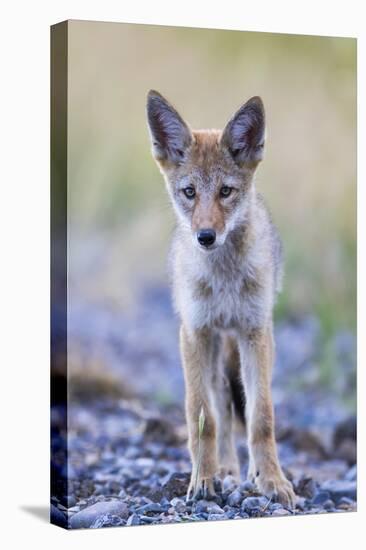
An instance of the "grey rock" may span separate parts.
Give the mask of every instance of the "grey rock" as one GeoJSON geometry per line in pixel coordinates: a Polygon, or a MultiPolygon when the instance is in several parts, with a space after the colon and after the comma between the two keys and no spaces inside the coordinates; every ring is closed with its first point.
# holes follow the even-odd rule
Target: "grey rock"
{"type": "Polygon", "coordinates": [[[66,515],[55,506],[51,503],[50,512],[50,519],[51,523],[57,525],[61,527],[67,527],[67,519],[66,515]]]}
{"type": "Polygon", "coordinates": [[[211,502],[207,509],[207,511],[211,514],[224,514],[224,510],[216,503],[215,502],[211,502]]]}
{"type": "Polygon", "coordinates": [[[72,495],[68,496],[67,496],[65,500],[66,500],[66,504],[67,508],[70,508],[76,505],[76,498],[72,495]]]}
{"type": "Polygon", "coordinates": [[[140,522],[151,524],[152,523],[157,523],[155,522],[159,521],[156,517],[152,516],[146,516],[142,515],[141,517],[140,515],[140,522]]]}
{"type": "Polygon", "coordinates": [[[193,514],[188,518],[192,521],[202,521],[203,518],[199,515],[197,514],[193,514]]]}
{"type": "Polygon", "coordinates": [[[214,501],[200,500],[196,503],[195,509],[195,513],[199,514],[203,513],[216,514],[224,514],[224,510],[216,503],[214,501]]]}
{"type": "Polygon", "coordinates": [[[172,499],[170,503],[177,513],[182,513],[186,511],[186,505],[180,498],[176,497],[172,499]]]}
{"type": "Polygon", "coordinates": [[[207,512],[207,507],[209,503],[208,501],[204,500],[198,500],[194,505],[194,510],[196,514],[200,514],[203,512],[207,512]]]}
{"type": "Polygon", "coordinates": [[[139,525],[140,523],[140,519],[138,515],[134,513],[128,518],[126,525],[128,526],[139,525]]]}
{"type": "Polygon", "coordinates": [[[227,499],[227,504],[230,506],[235,507],[240,505],[243,499],[243,494],[242,496],[241,492],[237,489],[230,493],[227,499]]]}
{"type": "Polygon", "coordinates": [[[345,476],[345,479],[348,481],[357,481],[357,466],[355,463],[355,465],[351,467],[348,471],[345,476]]]}
{"type": "Polygon", "coordinates": [[[307,500],[303,497],[297,496],[296,503],[296,508],[300,510],[301,511],[305,510],[307,506],[307,500]]]}
{"type": "MultiPolygon", "coordinates": [[[[60,503],[58,503],[57,506],[58,509],[66,513],[69,511],[73,511],[74,510],[70,509],[68,511],[67,507],[60,503]]],[[[74,511],[78,511],[79,508],[77,506],[76,509],[74,511]]]]}
{"type": "Polygon", "coordinates": [[[323,503],[323,508],[328,511],[334,509],[335,507],[335,503],[330,499],[329,499],[323,503]]]}
{"type": "Polygon", "coordinates": [[[136,510],[136,513],[142,514],[153,513],[160,513],[162,510],[162,506],[158,503],[151,502],[140,507],[136,510]]]}
{"type": "Polygon", "coordinates": [[[295,493],[306,498],[311,499],[315,496],[317,490],[317,486],[315,481],[310,477],[303,476],[299,480],[295,485],[295,493]]]}
{"type": "Polygon", "coordinates": [[[139,468],[151,470],[153,468],[154,464],[155,463],[153,459],[148,457],[142,457],[135,460],[135,463],[139,468]]]}
{"type": "Polygon", "coordinates": [[[145,496],[140,497],[142,498],[138,498],[136,502],[140,504],[141,506],[147,504],[151,504],[152,500],[149,498],[145,496]]]}
{"type": "Polygon", "coordinates": [[[343,510],[355,509],[356,504],[354,501],[347,497],[342,497],[337,504],[337,508],[343,510]]]}
{"type": "Polygon", "coordinates": [[[110,514],[105,514],[105,515],[98,517],[90,527],[91,529],[95,529],[104,527],[121,526],[126,524],[126,521],[119,516],[110,514]]]}
{"type": "Polygon", "coordinates": [[[95,486],[94,495],[98,496],[106,493],[106,490],[105,485],[97,484],[95,486]]]}
{"type": "Polygon", "coordinates": [[[110,451],[105,451],[104,453],[103,451],[101,458],[103,462],[108,462],[106,463],[113,462],[115,458],[115,457],[114,453],[110,451]]]}
{"type": "Polygon", "coordinates": [[[120,517],[123,519],[127,519],[128,515],[128,509],[127,504],[121,501],[113,500],[111,501],[106,501],[98,502],[74,514],[70,520],[70,526],[74,529],[91,527],[96,520],[101,517],[107,515],[115,515],[120,517]]]}
{"type": "Polygon", "coordinates": [[[73,465],[68,464],[67,474],[68,480],[78,480],[80,476],[79,475],[77,471],[71,466],[73,465]]]}
{"type": "Polygon", "coordinates": [[[312,504],[317,505],[324,505],[324,503],[330,499],[330,494],[328,491],[322,490],[318,492],[317,492],[311,501],[312,504]]]}
{"type": "Polygon", "coordinates": [[[320,513],[321,509],[319,506],[313,506],[312,508],[311,506],[311,510],[310,513],[315,514],[316,514],[320,513]]]}
{"type": "Polygon", "coordinates": [[[208,516],[207,520],[210,521],[215,521],[225,519],[226,516],[224,514],[220,514],[210,513],[208,516]]]}
{"type": "Polygon", "coordinates": [[[273,516],[286,516],[291,515],[291,512],[281,507],[274,510],[273,511],[271,514],[273,516]]]}
{"type": "Polygon", "coordinates": [[[242,511],[248,513],[254,510],[261,509],[262,509],[267,505],[268,501],[269,500],[265,497],[247,497],[242,501],[241,508],[242,511]]]}
{"type": "Polygon", "coordinates": [[[245,480],[240,486],[240,490],[244,492],[255,492],[256,488],[255,484],[248,480],[245,480]]]}
{"type": "Polygon", "coordinates": [[[275,510],[279,509],[283,509],[283,507],[280,503],[274,502],[269,505],[269,508],[274,511],[275,510]]]}
{"type": "Polygon", "coordinates": [[[79,512],[81,508],[79,507],[81,506],[77,505],[75,506],[74,506],[68,509],[68,512],[74,514],[79,512]]]}
{"type": "Polygon", "coordinates": [[[338,505],[344,504],[349,505],[354,503],[355,502],[351,499],[347,497],[342,497],[339,501],[338,505]]]}
{"type": "Polygon", "coordinates": [[[138,447],[130,445],[126,450],[123,458],[126,459],[133,459],[139,456],[140,451],[138,447]]]}
{"type": "Polygon", "coordinates": [[[332,500],[337,504],[342,497],[347,497],[355,501],[357,496],[357,485],[356,481],[340,480],[330,480],[322,483],[322,490],[328,491],[332,500]]]}
{"type": "MultiPolygon", "coordinates": [[[[173,523],[177,522],[177,520],[176,518],[180,516],[173,515],[169,515],[167,516],[162,516],[161,521],[160,523],[165,524],[173,523]]],[[[186,521],[189,520],[191,521],[193,519],[189,517],[188,518],[184,518],[186,521]]]]}

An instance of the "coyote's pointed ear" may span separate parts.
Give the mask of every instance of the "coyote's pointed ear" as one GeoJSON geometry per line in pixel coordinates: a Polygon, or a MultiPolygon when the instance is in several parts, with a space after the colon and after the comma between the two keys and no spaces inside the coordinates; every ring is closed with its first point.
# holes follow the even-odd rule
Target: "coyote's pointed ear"
{"type": "Polygon", "coordinates": [[[260,97],[256,96],[248,100],[235,114],[230,120],[223,131],[221,142],[229,151],[236,163],[240,165],[248,164],[253,166],[261,160],[262,161],[265,137],[265,115],[263,103],[260,97]]]}
{"type": "Polygon", "coordinates": [[[153,154],[156,159],[161,161],[166,160],[177,165],[181,163],[184,159],[185,154],[192,142],[192,135],[190,129],[178,113],[167,100],[156,91],[152,90],[148,93],[147,102],[147,116],[153,149],[152,147],[153,154]]]}

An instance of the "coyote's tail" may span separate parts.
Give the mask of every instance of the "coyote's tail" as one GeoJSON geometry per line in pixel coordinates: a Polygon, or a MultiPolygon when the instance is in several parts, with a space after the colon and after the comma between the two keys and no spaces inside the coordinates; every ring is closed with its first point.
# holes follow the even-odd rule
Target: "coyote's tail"
{"type": "Polygon", "coordinates": [[[240,376],[229,376],[229,379],[233,402],[235,411],[238,418],[245,425],[245,409],[246,403],[244,387],[241,380],[240,376]]]}
{"type": "Polygon", "coordinates": [[[224,341],[224,358],[226,369],[226,373],[229,382],[235,411],[238,418],[245,424],[245,407],[246,403],[244,387],[242,381],[240,371],[240,359],[239,352],[236,341],[230,337],[226,337],[224,341]]]}

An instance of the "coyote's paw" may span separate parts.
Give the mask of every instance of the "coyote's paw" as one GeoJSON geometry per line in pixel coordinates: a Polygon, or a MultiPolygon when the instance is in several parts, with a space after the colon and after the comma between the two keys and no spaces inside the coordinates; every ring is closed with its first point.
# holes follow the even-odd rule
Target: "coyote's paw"
{"type": "Polygon", "coordinates": [[[187,493],[186,500],[198,500],[202,498],[208,500],[215,498],[217,496],[215,492],[214,485],[214,477],[205,478],[198,476],[198,480],[192,473],[191,479],[187,493]]]}
{"type": "Polygon", "coordinates": [[[279,502],[292,510],[295,506],[296,500],[296,496],[293,490],[292,485],[285,477],[281,471],[275,474],[266,475],[265,473],[261,473],[254,479],[259,491],[269,498],[279,502]]]}

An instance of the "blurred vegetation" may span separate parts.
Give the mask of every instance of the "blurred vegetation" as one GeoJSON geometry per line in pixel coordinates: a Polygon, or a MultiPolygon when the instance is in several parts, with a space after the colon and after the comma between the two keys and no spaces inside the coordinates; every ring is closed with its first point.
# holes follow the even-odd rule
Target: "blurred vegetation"
{"type": "Polygon", "coordinates": [[[69,26],[69,166],[70,276],[74,290],[118,306],[132,298],[142,281],[166,282],[165,259],[173,220],[161,176],[152,160],[145,118],[146,92],[153,87],[168,97],[193,128],[222,127],[237,108],[252,95],[261,95],[266,106],[268,132],[266,158],[258,172],[257,186],[267,199],[284,241],[286,260],[284,288],[277,309],[277,317],[315,312],[321,321],[325,337],[343,327],[354,330],[356,325],[356,43],[355,39],[304,36],[74,21],[69,26]]]}

